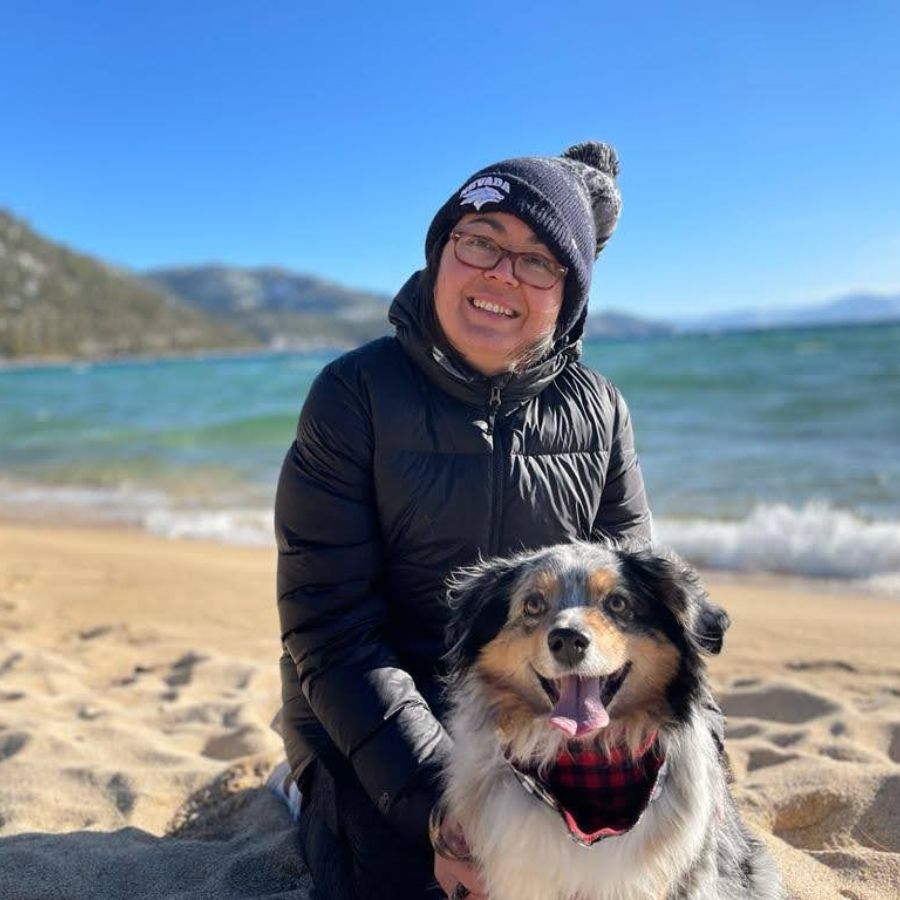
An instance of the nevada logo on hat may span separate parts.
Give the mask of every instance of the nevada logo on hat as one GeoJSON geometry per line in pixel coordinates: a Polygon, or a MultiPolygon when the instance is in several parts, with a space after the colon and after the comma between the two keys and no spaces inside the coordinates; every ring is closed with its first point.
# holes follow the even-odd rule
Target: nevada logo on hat
{"type": "Polygon", "coordinates": [[[460,205],[472,204],[478,212],[485,203],[498,203],[505,199],[503,192],[509,195],[510,187],[508,182],[501,178],[494,176],[486,176],[475,179],[460,192],[460,205]]]}

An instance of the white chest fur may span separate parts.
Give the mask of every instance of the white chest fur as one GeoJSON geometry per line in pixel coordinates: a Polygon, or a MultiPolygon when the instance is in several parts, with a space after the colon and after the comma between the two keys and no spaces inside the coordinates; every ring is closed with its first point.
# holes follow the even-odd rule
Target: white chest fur
{"type": "Polygon", "coordinates": [[[473,854],[479,862],[491,900],[643,900],[664,896],[667,887],[687,869],[700,851],[719,793],[721,773],[709,733],[695,722],[666,739],[667,776],[663,789],[631,831],[584,848],[572,840],[558,814],[523,789],[510,769],[491,730],[475,727],[479,716],[470,707],[469,713],[458,709],[451,722],[455,750],[447,774],[447,798],[451,811],[459,818],[473,854]]]}

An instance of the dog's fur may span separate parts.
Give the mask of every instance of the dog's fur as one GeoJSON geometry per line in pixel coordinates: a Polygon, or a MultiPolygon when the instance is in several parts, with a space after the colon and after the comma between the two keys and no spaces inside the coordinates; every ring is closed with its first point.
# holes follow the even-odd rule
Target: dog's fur
{"type": "Polygon", "coordinates": [[[675,556],[575,542],[480,565],[455,576],[448,595],[452,610],[451,647],[448,657],[449,726],[455,746],[446,771],[445,804],[459,821],[492,900],[775,900],[784,897],[777,872],[763,845],[741,823],[727,786],[727,768],[716,732],[722,723],[706,683],[703,655],[719,652],[729,620],[725,612],[710,603],[693,570],[675,556]],[[572,840],[559,814],[524,790],[509,764],[545,772],[572,739],[550,723],[554,684],[568,675],[626,675],[608,705],[609,723],[578,739],[599,749],[624,748],[633,754],[655,735],[668,767],[661,788],[632,829],[584,848],[572,840]],[[550,634],[560,627],[579,631],[589,640],[582,659],[572,662],[551,651],[550,634]]]}

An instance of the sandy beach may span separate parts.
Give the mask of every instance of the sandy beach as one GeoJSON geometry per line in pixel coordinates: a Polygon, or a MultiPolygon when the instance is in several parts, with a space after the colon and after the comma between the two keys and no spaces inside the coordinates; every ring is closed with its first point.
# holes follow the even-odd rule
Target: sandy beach
{"type": "MultiPolygon", "coordinates": [[[[141,532],[0,524],[0,898],[14,900],[45,898],[305,898],[310,893],[305,867],[286,808],[263,785],[281,754],[280,740],[268,726],[279,705],[277,623],[273,596],[274,551],[155,538],[141,532]]],[[[707,586],[734,619],[724,654],[711,664],[714,683],[728,715],[728,747],[735,770],[735,792],[746,818],[767,838],[793,895],[799,898],[897,898],[900,893],[900,621],[896,602],[841,593],[815,583],[708,575],[707,586]]]]}

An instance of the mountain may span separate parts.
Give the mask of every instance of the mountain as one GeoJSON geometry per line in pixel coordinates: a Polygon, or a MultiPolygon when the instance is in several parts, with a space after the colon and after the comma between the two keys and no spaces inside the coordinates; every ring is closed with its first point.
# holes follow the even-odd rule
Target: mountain
{"type": "MultiPolygon", "coordinates": [[[[299,347],[321,345],[351,346],[391,332],[387,317],[390,297],[348,289],[315,277],[273,267],[247,269],[217,265],[154,269],[144,274],[147,279],[187,305],[220,318],[250,332],[268,345],[278,347],[299,347]]],[[[610,312],[589,316],[585,330],[585,338],[618,338],[657,336],[674,333],[672,326],[620,313],[610,312]]]]}
{"type": "Polygon", "coordinates": [[[718,331],[828,325],[849,325],[891,321],[900,319],[900,294],[891,295],[868,293],[855,293],[839,297],[825,303],[811,306],[797,306],[780,309],[765,308],[741,310],[735,312],[698,317],[683,317],[675,323],[680,331],[718,331]]]}
{"type": "Polygon", "coordinates": [[[668,336],[676,333],[677,329],[669,324],[653,320],[645,319],[623,313],[610,311],[605,313],[598,313],[589,315],[586,321],[584,335],[586,339],[624,339],[668,336]]]}
{"type": "Polygon", "coordinates": [[[318,278],[275,267],[241,268],[218,264],[155,269],[144,273],[148,282],[165,291],[182,303],[250,333],[270,347],[353,346],[389,332],[387,314],[390,298],[337,285],[318,278]]]}
{"type": "MultiPolygon", "coordinates": [[[[276,267],[241,268],[222,264],[158,268],[138,276],[63,247],[41,236],[7,212],[0,210],[0,357],[58,357],[89,358],[143,354],[170,354],[227,348],[260,348],[351,347],[388,332],[388,296],[347,288],[319,278],[276,267]]],[[[900,296],[861,293],[842,296],[819,306],[748,310],[662,322],[611,311],[588,316],[585,328],[586,339],[655,337],[694,331],[717,331],[863,323],[900,319],[900,296]]]]}
{"type": "Polygon", "coordinates": [[[244,347],[254,345],[254,337],[177,303],[158,289],[132,275],[88,256],[70,250],[39,235],[24,222],[0,208],[0,358],[37,357],[93,358],[122,355],[183,353],[200,349],[244,347]]]}
{"type": "MultiPolygon", "coordinates": [[[[186,304],[250,332],[262,341],[274,347],[351,346],[391,332],[387,317],[390,297],[348,289],[321,279],[280,268],[243,269],[232,266],[211,265],[156,269],[145,273],[146,278],[186,304]]],[[[590,316],[585,326],[585,338],[608,338],[645,337],[672,334],[675,330],[669,325],[611,311],[590,316]]]]}

